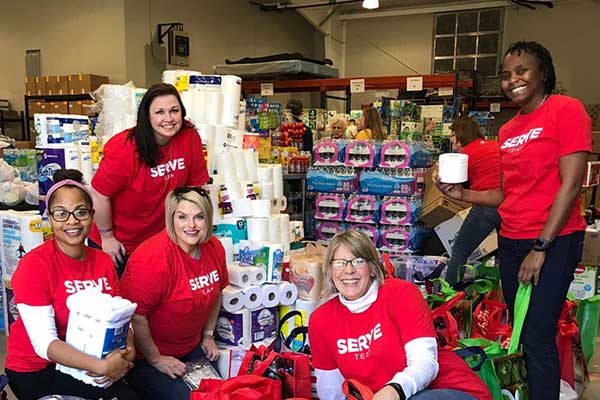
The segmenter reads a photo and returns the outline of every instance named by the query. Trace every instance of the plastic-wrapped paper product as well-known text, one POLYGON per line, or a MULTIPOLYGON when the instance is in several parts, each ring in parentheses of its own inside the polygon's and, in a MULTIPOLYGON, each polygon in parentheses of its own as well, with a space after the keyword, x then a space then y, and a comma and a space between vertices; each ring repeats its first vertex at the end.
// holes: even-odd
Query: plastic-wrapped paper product
POLYGON ((380 148, 378 166, 384 168, 407 168, 410 163, 410 147, 404 142, 399 140, 385 141, 380 148))
POLYGON ((355 140, 348 143, 345 148, 344 165, 351 167, 369 168, 376 165, 378 156, 377 151, 378 145, 371 141, 361 140, 355 140))
POLYGON ((359 179, 360 183, 360 191, 365 194, 382 195, 411 196, 415 193, 416 180, 414 174, 411 170, 398 170, 388 171, 372 170, 361 172, 359 179))
POLYGON ((343 221, 344 219, 346 206, 347 202, 343 195, 339 194, 319 194, 315 200, 315 218, 332 221, 343 221))
POLYGON ((306 179, 306 186, 308 191, 315 192, 344 193, 353 193, 359 190, 357 173, 353 168, 343 167, 328 167, 324 168, 309 168, 306 179))
POLYGON ((346 141, 340 140, 323 140, 316 143, 313 148, 314 166, 340 166, 344 164, 346 141))
POLYGON ((364 223, 369 223, 373 224, 378 223, 380 211, 380 202, 375 196, 369 195, 354 195, 349 197, 346 208, 346 215, 345 220, 349 222, 364 223))
POLYGON ((21 182, 4 182, 0 184, 0 203, 10 206, 14 206, 23 202, 25 199, 26 192, 25 187, 21 182))
POLYGON ((182 378, 188 387, 192 390, 196 390, 198 387, 202 379, 221 379, 220 375, 212 365, 208 359, 205 358, 201 359, 193 360, 185 362, 186 371, 182 378))

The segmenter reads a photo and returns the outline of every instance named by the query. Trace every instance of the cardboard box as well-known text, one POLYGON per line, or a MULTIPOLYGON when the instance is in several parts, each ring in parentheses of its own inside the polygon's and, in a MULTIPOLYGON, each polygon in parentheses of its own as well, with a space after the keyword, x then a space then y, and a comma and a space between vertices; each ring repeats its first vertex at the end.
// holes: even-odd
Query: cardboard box
POLYGON ((587 166, 587 172, 583 184, 584 187, 595 186, 600 184, 600 161, 588 161, 587 166))
POLYGON ((461 202, 450 198, 439 191, 433 182, 432 177, 432 169, 429 169, 425 175, 425 187, 426 189, 424 197, 420 220, 427 224, 429 227, 434 227, 451 218, 458 212, 471 206, 467 203, 461 202))
POLYGON ((46 111, 47 113, 58 114, 67 114, 69 113, 68 102, 66 101, 60 101, 56 102, 48 102, 47 104, 46 111))
MULTIPOLYGON (((456 236, 464 220, 470 211, 470 208, 458 212, 455 216, 435 227, 434 229, 448 253, 451 256, 452 247, 455 241, 456 236)), ((496 231, 494 229, 474 251, 468 259, 467 262, 472 262, 494 251, 498 248, 498 236, 496 231)))
POLYGON ((96 103, 95 100, 84 100, 79 103, 81 103, 81 107, 80 114, 83 115, 95 115, 97 114, 96 110, 92 107, 96 103))
POLYGON ((74 75, 69 75, 68 80, 69 94, 82 94, 89 93, 97 89, 101 85, 109 82, 109 78, 105 76, 96 75, 88 74, 76 74, 74 75))
POLYGON ((68 114, 81 115, 82 113, 82 107, 81 109, 82 102, 80 101, 71 101, 69 102, 68 103, 68 114))
POLYGON ((575 269, 574 278, 569 287, 569 292, 573 295, 575 299, 586 299, 596 295, 597 275, 598 266, 589 266, 581 264, 575 269))
POLYGON ((47 78, 49 78, 48 89, 48 95, 65 95, 69 94, 68 85, 68 76, 51 76, 47 78))
POLYGON ((47 106, 46 102, 42 100, 38 100, 36 101, 30 101, 28 102, 29 112, 31 116, 34 114, 45 113, 50 112, 46 110, 46 106, 47 106))
POLYGON ((597 230, 591 227, 588 227, 585 232, 585 236, 584 240, 583 251, 581 262, 582 264, 596 266, 600 265, 600 231, 597 230))
POLYGON ((595 153, 600 153, 600 131, 593 131, 592 134, 592 152, 595 153))
POLYGON ((39 95, 49 95, 50 78, 51 77, 36 77, 36 94, 39 95))
POLYGON ((38 77, 25 77, 24 81, 25 83, 25 95, 30 96, 36 95, 37 93, 37 86, 36 81, 38 77))

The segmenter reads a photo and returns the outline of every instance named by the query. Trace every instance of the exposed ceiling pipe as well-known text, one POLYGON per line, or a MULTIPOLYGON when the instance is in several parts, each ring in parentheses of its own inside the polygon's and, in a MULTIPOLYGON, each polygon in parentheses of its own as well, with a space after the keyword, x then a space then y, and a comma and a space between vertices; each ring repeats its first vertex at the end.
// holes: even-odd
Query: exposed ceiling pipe
POLYGON ((289 2, 282 2, 280 1, 268 3, 261 3, 253 0, 249 0, 251 4, 259 6, 261 11, 279 11, 287 9, 297 9, 318 7, 331 6, 354 3, 361 2, 364 0, 337 0, 319 1, 311 3, 305 4, 296 5, 289 2))

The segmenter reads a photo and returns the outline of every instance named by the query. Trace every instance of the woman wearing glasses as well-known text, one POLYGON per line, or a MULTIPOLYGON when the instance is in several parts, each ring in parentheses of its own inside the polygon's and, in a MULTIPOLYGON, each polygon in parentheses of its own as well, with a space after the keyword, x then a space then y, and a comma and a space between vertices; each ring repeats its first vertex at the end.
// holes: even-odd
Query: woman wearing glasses
POLYGON ((321 400, 344 399, 342 384, 345 379, 354 379, 370 388, 375 394, 374 400, 402 400, 410 398, 416 400, 489 400, 491 396, 486 386, 464 361, 449 350, 439 349, 430 312, 419 290, 411 283, 397 279, 385 279, 386 271, 372 242, 365 234, 357 231, 344 231, 335 235, 327 250, 324 261, 325 282, 324 293, 332 298, 317 308, 310 318, 309 331, 313 363, 317 377, 317 391, 321 400))
POLYGON ((85 287, 94 286, 111 295, 119 295, 119 284, 112 261, 107 253, 85 246, 84 241, 90 230, 93 214, 91 194, 82 183, 82 173, 75 170, 58 170, 54 175, 55 183, 46 195, 47 210, 54 237, 31 251, 22 258, 11 280, 15 300, 19 313, 19 318, 11 327, 7 345, 6 373, 10 381, 9 385, 18 399, 35 399, 54 394, 71 395, 91 399, 105 398, 136 399, 136 395, 120 378, 124 376, 132 365, 134 359, 133 336, 130 331, 127 349, 114 351, 101 360, 83 353, 64 342, 70 313, 65 303, 70 295, 85 287), (87 371, 89 375, 97 377, 99 383, 113 382, 107 389, 86 384, 70 376, 56 370, 56 363, 87 371))
POLYGON ((209 178, 199 135, 191 123, 184 120, 186 112, 176 88, 171 85, 162 83, 151 86, 143 97, 139 107, 136 126, 116 135, 105 144, 103 158, 92 181, 94 203, 96 211, 95 222, 90 235, 91 245, 101 248, 111 256, 117 265, 117 274, 121 276, 129 256, 138 245, 164 228, 164 201, 168 193, 176 187, 184 185, 199 186, 206 184, 209 178))
POLYGON ((204 188, 180 187, 168 194, 166 201, 166 228, 140 245, 132 254, 121 282, 123 296, 138 304, 133 320, 138 359, 127 379, 143 399, 190 399, 190 390, 181 378, 185 373, 185 362, 206 357, 211 361, 217 360, 218 354, 213 334, 221 302, 221 290, 229 284, 226 266, 225 249, 213 235, 213 206, 204 188))

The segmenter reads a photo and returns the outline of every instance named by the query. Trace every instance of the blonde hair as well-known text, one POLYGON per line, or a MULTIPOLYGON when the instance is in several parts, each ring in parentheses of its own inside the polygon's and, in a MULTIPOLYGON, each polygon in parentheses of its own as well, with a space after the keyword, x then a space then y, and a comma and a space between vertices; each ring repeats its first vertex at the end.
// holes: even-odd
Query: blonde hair
POLYGON ((180 188, 177 188, 169 193, 165 201, 165 214, 166 230, 168 235, 173 242, 177 243, 177 237, 175 233, 174 222, 174 214, 180 202, 187 201, 197 206, 201 212, 207 225, 206 234, 204 238, 201 238, 200 243, 206 243, 212 235, 213 229, 213 207, 210 198, 206 195, 202 195, 195 190, 199 190, 204 191, 204 189, 189 188, 190 190, 182 194, 177 193, 180 188))
POLYGON ((340 246, 345 246, 348 251, 355 257, 362 257, 367 261, 371 275, 374 276, 378 286, 382 285, 387 273, 386 269, 381 261, 380 256, 371 239, 365 233, 354 230, 347 230, 336 234, 327 248, 323 263, 324 283, 322 291, 323 297, 326 298, 338 292, 333 282, 331 262, 335 253, 340 246))
POLYGON ((344 129, 346 129, 348 125, 348 122, 343 114, 336 114, 332 119, 329 124, 329 128, 331 129, 332 128, 334 124, 339 123, 341 122, 344 126, 344 129))

